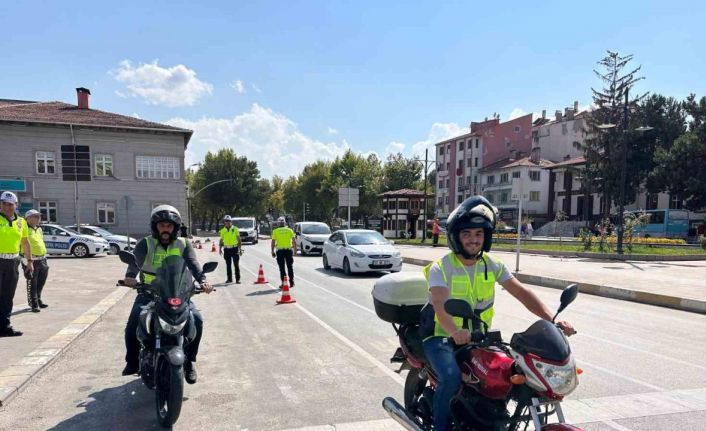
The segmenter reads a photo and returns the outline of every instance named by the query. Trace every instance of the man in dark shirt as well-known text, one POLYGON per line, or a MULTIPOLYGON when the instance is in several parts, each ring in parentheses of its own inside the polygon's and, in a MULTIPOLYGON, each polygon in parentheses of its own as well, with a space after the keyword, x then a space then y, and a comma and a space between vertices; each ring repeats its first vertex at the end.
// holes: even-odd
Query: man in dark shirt
MULTIPOLYGON (((134 253, 137 265, 130 264, 127 270, 124 282, 126 286, 135 286, 137 282, 137 274, 141 273, 143 284, 151 284, 155 278, 156 272, 166 257, 178 255, 183 257, 185 264, 205 293, 210 293, 212 289, 207 280, 198 261, 194 250, 185 238, 176 238, 182 221, 178 210, 168 205, 161 205, 152 210, 151 223, 152 236, 145 237, 136 245, 134 253)), ((139 372, 139 351, 140 347, 136 333, 142 308, 150 302, 150 298, 142 294, 138 294, 133 305, 125 330, 126 354, 125 358, 126 364, 122 374, 127 376, 139 372)), ((194 318, 197 334, 193 340, 184 346, 184 352, 187 360, 184 364, 185 380, 192 385, 197 379, 197 374, 194 365, 202 334, 203 318, 192 301, 189 305, 194 318)))

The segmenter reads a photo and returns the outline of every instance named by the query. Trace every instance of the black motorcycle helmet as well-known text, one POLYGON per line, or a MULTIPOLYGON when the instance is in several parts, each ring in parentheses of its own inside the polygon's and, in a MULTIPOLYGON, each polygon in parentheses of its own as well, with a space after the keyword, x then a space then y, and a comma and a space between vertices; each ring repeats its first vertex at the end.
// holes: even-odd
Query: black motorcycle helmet
POLYGON ((170 222, 175 226, 170 236, 170 241, 174 241, 178 236, 182 221, 179 211, 171 205, 159 205, 152 210, 150 223, 152 235, 155 239, 161 239, 157 227, 158 222, 170 222))
POLYGON ((483 252, 489 252, 492 245, 492 234, 495 228, 496 222, 496 210, 485 197, 479 195, 470 197, 460 204, 449 216, 447 220, 448 246, 455 253, 460 254, 465 258, 469 259, 480 257, 483 252), (477 256, 471 256, 465 250, 460 240, 460 232, 464 229, 481 227, 484 231, 484 241, 481 253, 477 256))

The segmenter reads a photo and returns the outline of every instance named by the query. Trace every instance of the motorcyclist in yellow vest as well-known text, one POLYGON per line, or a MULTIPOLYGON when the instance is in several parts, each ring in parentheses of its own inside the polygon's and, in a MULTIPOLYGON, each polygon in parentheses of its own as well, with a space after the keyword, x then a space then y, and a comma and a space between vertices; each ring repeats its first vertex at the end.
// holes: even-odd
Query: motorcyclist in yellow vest
POLYGON ((224 226, 219 232, 220 237, 219 248, 219 254, 223 255, 226 262, 227 276, 226 283, 232 283, 232 274, 231 263, 234 264, 236 284, 240 284, 240 278, 239 259, 242 254, 242 244, 240 239, 240 235, 238 227, 232 225, 232 220, 230 215, 225 215, 223 220, 224 226))
POLYGON ((22 248, 25 255, 29 256, 26 269, 31 272, 33 268, 33 263, 31 257, 31 248, 28 238, 28 230, 27 223, 24 218, 20 217, 15 213, 17 206, 17 196, 8 190, 0 194, 0 337, 8 337, 21 336, 22 332, 12 328, 10 321, 15 293, 19 277, 18 267, 20 262, 19 257, 20 248, 22 248))
POLYGON ((272 256, 276 258, 279 269, 281 282, 279 286, 282 290, 285 273, 285 263, 287 269, 289 286, 294 288, 293 256, 296 255, 296 241, 294 231, 286 225, 286 219, 280 216, 277 221, 279 226, 272 231, 271 250, 272 256))
MULTIPOLYGON (((213 290, 203 273, 194 251, 187 239, 177 237, 182 223, 180 214, 177 209, 169 205, 160 205, 153 209, 151 216, 151 227, 152 235, 144 238, 135 246, 134 253, 137 265, 130 265, 127 270, 124 281, 126 286, 136 286, 138 272, 141 272, 143 284, 150 284, 154 281, 156 273, 162 262, 168 256, 183 256, 186 265, 196 281, 200 283, 201 287, 205 293, 209 293, 213 290)), ((122 373, 124 375, 136 374, 139 370, 139 350, 140 346, 136 334, 139 322, 139 316, 143 306, 147 305, 150 300, 146 295, 138 294, 135 300, 125 329, 126 365, 122 373)), ((189 305, 194 318, 197 334, 194 340, 184 346, 184 352, 187 359, 184 364, 185 380, 192 385, 198 379, 194 364, 202 335, 203 319, 192 300, 189 305)))
POLYGON ((49 269, 46 257, 47 250, 43 238, 43 231, 40 226, 41 218, 40 212, 34 209, 30 209, 25 214, 25 219, 28 224, 28 239, 30 243, 34 270, 30 272, 27 269, 26 264, 23 263, 24 272, 27 283, 27 296, 28 304, 31 308, 32 312, 40 312, 42 308, 46 308, 49 306, 41 300, 44 286, 48 277, 49 269))
MULTIPOLYGON (((433 399, 434 431, 450 430, 449 403, 461 385, 461 375, 454 353, 455 347, 467 344, 471 341, 471 331, 462 327, 462 319, 451 316, 444 310, 444 304, 448 298, 467 300, 477 316, 490 327, 492 323, 494 312, 495 284, 499 284, 518 300, 531 312, 543 319, 552 320, 553 313, 535 294, 516 279, 504 263, 489 254, 492 243, 492 233, 495 228, 496 218, 496 209, 483 196, 473 196, 461 203, 449 216, 447 222, 447 242, 452 252, 423 269, 429 284, 430 300, 423 310, 419 330, 424 340, 424 350, 428 360, 438 376, 438 384, 433 399)), ((568 322, 557 322, 569 336, 575 332, 568 322)), ((472 329, 484 331, 486 327, 481 324, 472 329)))

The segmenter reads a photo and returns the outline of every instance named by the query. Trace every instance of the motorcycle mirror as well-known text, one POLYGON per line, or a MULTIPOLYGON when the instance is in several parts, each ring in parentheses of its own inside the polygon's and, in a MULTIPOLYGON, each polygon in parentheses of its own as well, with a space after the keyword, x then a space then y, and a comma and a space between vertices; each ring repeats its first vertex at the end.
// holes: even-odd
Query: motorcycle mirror
POLYGON ((553 323, 559 313, 560 313, 571 303, 575 300, 578 294, 579 289, 577 284, 572 284, 563 289, 560 299, 560 306, 557 312, 552 320, 553 323))
POLYGON ((136 265, 136 259, 133 253, 124 250, 120 250, 118 254, 121 261, 122 262, 128 265, 136 265))
POLYGON ((206 263, 205 263, 202 269, 203 274, 204 273, 208 273, 212 272, 217 268, 218 264, 218 262, 210 261, 206 263))
POLYGON ((444 303, 444 308, 447 313, 455 317, 460 317, 464 318, 469 319, 473 317, 473 311, 470 305, 467 301, 458 299, 449 299, 444 303))

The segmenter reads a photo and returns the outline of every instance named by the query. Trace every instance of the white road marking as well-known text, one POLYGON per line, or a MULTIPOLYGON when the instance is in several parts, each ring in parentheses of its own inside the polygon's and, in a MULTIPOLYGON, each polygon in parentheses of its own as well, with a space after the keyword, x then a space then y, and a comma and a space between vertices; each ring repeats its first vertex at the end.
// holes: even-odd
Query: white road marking
POLYGON ((312 426, 292 429, 280 430, 283 431, 394 431, 403 430, 403 428, 391 419, 385 419, 381 420, 377 420, 357 422, 324 425, 312 426))
POLYGON ((576 359, 576 362, 595 369, 600 371, 611 375, 651 389, 658 391, 665 391, 666 389, 662 387, 637 379, 632 378, 627 376, 623 373, 618 372, 590 363, 581 359, 576 359))
POLYGON ((632 431, 631 429, 614 422, 615 421, 608 420, 607 421, 603 421, 603 423, 612 428, 618 431, 632 431))

